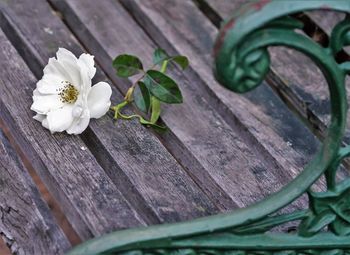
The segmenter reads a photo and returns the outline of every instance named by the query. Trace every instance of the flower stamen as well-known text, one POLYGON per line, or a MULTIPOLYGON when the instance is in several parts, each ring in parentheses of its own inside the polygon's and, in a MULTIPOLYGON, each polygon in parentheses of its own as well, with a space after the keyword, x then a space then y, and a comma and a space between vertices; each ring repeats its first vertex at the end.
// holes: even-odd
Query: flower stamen
POLYGON ((60 96, 60 100, 64 103, 71 103, 69 104, 75 103, 79 94, 79 92, 70 82, 66 81, 65 81, 61 83, 65 83, 65 86, 59 89, 58 90, 59 93, 57 94, 60 96))

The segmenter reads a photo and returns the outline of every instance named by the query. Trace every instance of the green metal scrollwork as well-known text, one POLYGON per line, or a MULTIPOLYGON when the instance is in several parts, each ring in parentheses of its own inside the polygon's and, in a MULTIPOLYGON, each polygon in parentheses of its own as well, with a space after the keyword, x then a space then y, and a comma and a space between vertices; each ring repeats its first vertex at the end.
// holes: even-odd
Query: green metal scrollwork
POLYGON ((201 254, 214 255, 263 254, 350 254, 350 178, 340 182, 336 182, 336 172, 342 160, 350 155, 350 147, 340 147, 344 133, 346 122, 347 104, 345 88, 345 76, 350 73, 350 62, 338 64, 334 57, 343 47, 350 44, 350 20, 349 15, 335 27, 331 35, 329 46, 325 48, 294 30, 302 27, 303 24, 287 15, 303 11, 321 8, 350 13, 350 0, 306 0, 302 1, 280 0, 262 0, 244 8, 225 23, 219 34, 214 51, 215 59, 215 76, 220 83, 231 90, 241 93, 254 89, 261 83, 268 71, 270 60, 267 48, 271 46, 286 46, 299 50, 311 58, 320 69, 328 82, 331 102, 331 121, 326 138, 320 150, 313 159, 295 179, 278 192, 254 205, 229 213, 202 218, 187 222, 161 225, 115 232, 86 242, 74 248, 68 254, 112 254, 135 255, 147 254, 170 255, 176 254, 189 255, 201 254), (276 212, 291 203, 307 191, 309 197, 309 209, 276 216, 276 212), (297 233, 275 233, 269 232, 272 228, 288 222, 297 220, 301 221, 297 233), (308 189, 324 174, 327 181, 327 190, 323 192, 313 192, 308 189))

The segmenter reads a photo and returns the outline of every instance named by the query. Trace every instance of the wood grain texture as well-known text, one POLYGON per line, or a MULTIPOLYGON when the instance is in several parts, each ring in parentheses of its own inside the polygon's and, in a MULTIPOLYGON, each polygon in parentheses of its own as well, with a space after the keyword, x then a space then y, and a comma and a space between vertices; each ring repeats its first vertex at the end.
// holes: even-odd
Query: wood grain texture
MULTIPOLYGON (((205 188, 205 183, 217 183, 221 189, 233 199, 238 206, 245 206, 276 190, 298 172, 293 169, 284 170, 289 167, 289 162, 281 156, 279 162, 260 143, 273 144, 280 155, 285 153, 284 149, 291 152, 291 146, 283 139, 275 141, 275 132, 268 126, 269 134, 264 137, 265 141, 252 135, 251 131, 258 133, 257 127, 264 128, 271 121, 271 117, 261 113, 258 108, 246 100, 230 93, 217 84, 213 80, 208 63, 198 60, 204 57, 208 60, 211 46, 216 30, 204 16, 199 16, 205 20, 195 18, 200 12, 188 1, 147 1, 143 2, 125 1, 125 5, 134 5, 147 6, 147 11, 137 11, 138 6, 131 12, 146 29, 149 34, 162 46, 174 53, 174 49, 166 46, 171 43, 174 47, 185 47, 178 51, 189 56, 192 65, 201 70, 201 74, 206 73, 202 79, 193 70, 189 70, 183 78, 176 68, 170 71, 170 75, 180 81, 185 100, 184 104, 180 106, 166 107, 162 115, 163 120, 171 130, 170 134, 163 138, 163 142, 201 185, 205 188), (207 86, 215 86, 226 98, 231 100, 231 106, 240 109, 240 114, 244 115, 248 109, 252 113, 248 117, 235 114, 222 103, 214 103, 220 100, 207 86), (195 158, 203 166, 192 171, 190 158, 195 158), (174 33, 174 27, 187 34, 189 38, 183 38, 182 34, 168 35, 174 33), (185 45, 189 45, 192 40, 197 44, 186 49, 185 45), (192 156, 185 155, 179 148, 187 150, 192 156), (232 118, 231 122, 227 123, 226 115, 232 118), (150 17, 155 20, 156 25, 149 21, 150 17), (164 36, 170 37, 171 42, 167 42, 164 36), (221 110, 218 111, 217 105, 221 105, 221 110), (194 35, 191 29, 198 32, 194 35), (184 21, 183 15, 188 15, 184 21), (241 116, 246 123, 241 122, 241 116), (255 120, 260 117, 259 123, 255 120), (268 135, 273 134, 273 139, 268 135), (169 13, 165 11, 168 7, 169 13)), ((149 64, 150 57, 155 45, 116 1, 105 1, 97 3, 93 1, 84 1, 84 8, 81 1, 52 1, 53 5, 61 12, 67 23, 77 36, 91 52, 95 53, 98 61, 111 78, 115 73, 110 67, 111 60, 118 54, 127 52, 139 56, 149 64), (110 18, 104 20, 105 15, 110 18)), ((301 152, 304 156, 305 148, 312 146, 317 146, 317 142, 312 136, 301 152)), ((125 91, 128 85, 115 79, 116 85, 125 91)), ((307 136, 303 135, 303 143, 307 136)), ((261 102, 266 99, 261 96, 261 102)), ((265 91, 266 95, 272 91, 265 91)), ((301 159, 299 166, 303 164, 301 159)))
POLYGON ((282 183, 286 182, 291 176, 295 176, 305 163, 316 150, 318 142, 315 138, 299 120, 295 118, 265 84, 245 96, 235 94, 228 91, 218 84, 213 78, 211 64, 212 60, 210 55, 217 30, 211 23, 195 6, 191 1, 122 1, 137 20, 140 25, 167 50, 180 53, 189 56, 192 66, 196 73, 188 72, 187 75, 191 80, 202 79, 203 85, 196 88, 215 108, 230 126, 244 137, 244 141, 250 148, 254 148, 258 152, 255 156, 272 164, 267 170, 271 175, 269 180, 261 180, 261 185, 277 187, 271 183, 275 178, 282 183), (281 172, 286 176, 280 177, 281 172))
POLYGON ((32 165, 60 205, 74 228, 83 240, 116 229, 127 228, 144 224, 144 222, 130 206, 121 193, 99 165, 90 151, 80 149, 86 146, 79 137, 60 134, 52 135, 41 127, 40 123, 32 119, 33 114, 30 110, 33 89, 37 80, 1 31, 0 38, 0 118, 9 128, 18 145, 25 153, 32 165))
MULTIPOLYGON (((215 213, 219 210, 202 191, 152 132, 134 121, 130 122, 121 121, 114 124, 111 114, 101 119, 90 122, 90 128, 81 136, 110 178, 147 224, 153 224, 161 222, 171 222, 189 219, 215 213)), ((48 4, 41 0, 34 1, 13 1, 3 6, 3 12, 9 24, 7 31, 10 36, 17 33, 18 37, 12 40, 18 49, 23 49, 22 54, 28 62, 31 69, 41 77, 41 71, 48 58, 54 56, 58 47, 65 47, 76 53, 81 53, 82 49, 69 31, 58 17, 52 13, 48 4), (33 21, 32 16, 38 17, 33 21), (23 36, 26 40, 19 40, 23 36), (31 59, 35 59, 34 64, 31 59)), ((112 101, 117 102, 123 100, 121 95, 114 87, 112 101)), ((105 80, 109 82, 104 74, 98 70, 95 81, 105 80)), ((128 213, 123 211, 119 214, 128 213)))
MULTIPOLYGON (((8 127, 3 123, 0 118, 0 127, 12 146, 13 146, 18 156, 23 164, 25 168, 28 172, 38 190, 42 198, 46 203, 50 209, 51 212, 57 223, 60 227, 64 233, 71 244, 73 246, 82 242, 82 241, 65 216, 60 205, 54 198, 30 163, 28 159, 16 142, 8 127)), ((3 251, 0 246, 0 255, 3 251)))
POLYGON ((0 234, 13 254, 63 254, 70 246, 69 242, 55 221, 47 205, 41 197, 33 181, 25 168, 1 130, 0 131, 0 184, 1 188, 0 197, 0 234))
MULTIPOLYGON (((120 80, 115 77, 115 72, 111 64, 112 58, 105 49, 93 47, 99 44, 99 38, 95 38, 91 33, 97 31, 101 32, 105 42, 112 46, 108 49, 113 51, 112 56, 127 52, 135 54, 141 57, 147 63, 144 65, 151 65, 152 51, 156 47, 135 23, 123 7, 112 1, 105 1, 98 4, 98 9, 93 1, 84 2, 84 8, 79 8, 79 2, 69 2, 68 6, 64 1, 52 2, 57 7, 63 12, 65 21, 75 25, 71 28, 76 32, 88 31, 89 32, 77 34, 91 52, 95 54, 98 62, 103 66, 104 70, 108 70, 109 77, 111 77, 119 88, 125 91, 130 85, 130 81, 120 80), (110 27, 116 25, 115 37, 108 36, 109 32, 104 30, 103 27, 110 27), (118 17, 118 20, 110 20, 105 23, 102 18, 105 15, 118 17), (88 18, 91 15, 93 22, 86 22, 84 17, 88 18), (76 13, 71 4, 77 7, 80 11, 76 13), (91 24, 89 28, 84 25, 91 24), (140 47, 142 41, 144 45, 140 47), (129 26, 129 20, 132 22, 129 26), (118 40, 113 43, 114 39, 118 40), (76 16, 81 14, 83 16, 76 16), (123 36, 119 35, 126 34, 123 36)), ((194 157, 192 153, 173 132, 172 127, 169 132, 161 138, 163 144, 172 146, 171 152, 174 156, 174 148, 179 149, 175 152, 181 153, 184 157, 179 157, 175 155, 178 161, 185 167, 187 172, 192 176, 196 172, 198 177, 195 180, 220 209, 229 209, 237 206, 233 201, 211 177, 205 170, 202 163, 198 157, 194 157)), ((185 112, 183 106, 175 106, 168 108, 179 114, 176 118, 178 124, 183 123, 191 127, 197 127, 197 134, 201 130, 205 131, 208 124, 198 122, 199 116, 194 119, 186 113, 187 118, 178 120, 185 112)), ((181 127, 182 136, 186 135, 187 128, 181 127)), ((164 113, 169 111, 166 108, 164 113)))

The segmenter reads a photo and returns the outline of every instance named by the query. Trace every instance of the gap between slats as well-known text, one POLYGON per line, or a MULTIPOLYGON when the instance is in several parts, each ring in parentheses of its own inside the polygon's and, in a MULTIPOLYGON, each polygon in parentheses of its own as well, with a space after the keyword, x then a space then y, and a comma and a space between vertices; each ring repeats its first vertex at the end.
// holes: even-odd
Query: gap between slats
MULTIPOLYGON (((103 231, 106 232, 110 228, 114 226, 123 227, 127 226, 144 225, 144 221, 140 217, 128 203, 115 187, 104 174, 99 172, 101 168, 98 168, 95 175, 101 177, 100 181, 103 181, 107 191, 110 192, 103 195, 103 199, 108 198, 110 202, 118 198, 121 200, 116 200, 114 205, 112 202, 109 206, 110 208, 119 206, 128 211, 122 212, 121 214, 124 220, 117 223, 115 223, 115 219, 111 218, 111 223, 104 227, 108 229, 103 231), (111 197, 111 192, 115 192, 115 197, 111 197), (127 216, 128 221, 124 221, 127 216)), ((24 146, 23 148, 31 161, 34 160, 33 169, 39 169, 45 173, 48 170, 42 161, 31 146, 23 135, 16 134, 15 137, 16 142, 24 146)), ((99 231, 101 230, 94 227, 96 226, 89 226, 97 223, 95 222, 89 222, 87 226, 82 217, 76 216, 80 212, 73 210, 70 215, 74 221, 76 232, 80 231, 79 235, 85 238, 93 236, 93 231, 99 231)), ((7 123, 11 131, 17 129, 17 123, 13 118, 1 101, 0 102, 0 106, 3 121, 7 123)), ((66 209, 72 207, 77 208, 67 199, 75 199, 75 197, 66 196, 68 195, 63 192, 64 196, 58 191, 60 188, 56 186, 52 186, 55 193, 55 197, 58 197, 58 200, 62 200, 66 205, 66 209)), ((0 15, 1 19, 1 26, 5 25, 8 30, 10 26, 4 21, 3 15, 0 15)), ((99 210, 103 211, 106 208, 105 201, 100 206, 99 210)), ((44 177, 48 179, 49 183, 55 177, 49 175, 44 177)), ((10 31, 11 36, 18 36, 11 29, 10 31)), ((77 139, 73 138, 77 143, 83 143, 77 139)), ((100 212, 94 211, 93 217, 100 212)), ((99 166, 94 161, 91 165, 99 166)), ((120 212, 114 209, 113 214, 120 212)), ((29 76, 29 69, 25 69, 23 72, 27 71, 29 76)), ((100 228, 104 222, 102 221, 98 227, 100 228)), ((88 208, 95 210, 94 206, 88 208)), ((90 212, 82 212, 84 214, 92 213, 90 212)), ((91 157, 86 153, 87 158, 91 157)), ((96 191, 96 194, 102 192, 96 191)), ((82 198, 86 195, 82 194, 82 198)), ((91 180, 95 182, 95 179, 91 180)), ((53 180, 54 183, 57 180, 53 180)), ((99 199, 98 195, 96 199, 99 199)))
MULTIPOLYGON (((18 152, 8 138, 13 140, 9 133, 8 129, 0 119, 0 136, 2 165, 1 181, 5 184, 2 188, 1 220, 1 230, 0 234, 8 246, 10 253, 19 254, 36 253, 33 251, 44 253, 60 254, 71 247, 72 240, 67 239, 67 235, 56 219, 35 183, 31 174, 31 169, 27 168, 29 165, 26 159, 22 160, 21 156, 24 153, 18 152)), ((1 255, 8 251, 7 249, 1 247, 1 255)))
POLYGON ((1 238, 0 240, 0 254, 5 255, 11 255, 11 253, 9 249, 5 243, 1 238))
MULTIPOLYGON (((89 147, 93 148, 92 147, 96 144, 93 143, 89 144, 88 142, 89 147)), ((85 142, 88 140, 90 140, 88 139, 90 138, 88 134, 85 140, 84 138, 85 142)), ((37 77, 38 77, 38 76, 37 75, 37 77)), ((105 165, 105 167, 106 167, 106 166, 105 165)))
MULTIPOLYGON (((149 130, 162 144, 197 185, 217 207, 221 211, 225 211, 238 207, 235 203, 217 183, 207 174, 202 165, 182 143, 180 139, 173 133, 171 129, 167 130, 166 134, 161 135, 151 129, 149 130), (199 175, 194 175, 193 172, 202 173, 202 178, 198 178, 199 175), (190 165, 191 170, 188 169, 190 165), (208 179, 212 181, 207 182, 208 179)), ((98 155, 95 149, 98 144, 90 142, 93 141, 99 141, 93 135, 91 131, 88 135, 83 135, 82 138, 89 148, 92 148, 92 152, 95 152, 95 156, 103 167, 108 170, 109 161, 100 153, 98 155)), ((72 30, 63 15, 50 0, 47 1, 50 6, 61 19, 68 29, 84 49, 87 53, 89 50, 82 39, 72 30)), ((116 84, 127 84, 128 87, 132 84, 128 81, 122 80, 115 75, 109 75, 111 73, 102 68, 105 74, 110 80, 116 84)), ((119 86, 114 86, 123 96, 126 92, 119 86)), ((109 59, 107 53, 102 50, 98 53, 104 56, 104 59, 109 59)), ((106 66, 99 62, 98 58, 95 58, 96 65, 106 66)), ((161 117, 159 118, 160 125, 165 125, 161 117)), ((152 36, 148 38, 152 40, 152 36)), ((137 110, 134 106, 133 110, 137 110)), ((80 21, 76 20, 77 24, 80 21)), ((85 32, 89 34, 89 31, 85 32)), ((91 39, 93 42, 94 38, 91 39)))
MULTIPOLYGON (((26 44, 22 43, 21 39, 17 34, 17 38, 15 32, 13 28, 9 25, 6 30, 8 34, 12 36, 13 44, 17 45, 17 48, 22 49, 22 53, 20 52, 28 63, 28 61, 36 58, 40 60, 40 57, 36 56, 31 56, 31 50, 26 48, 26 44)), ((144 213, 149 215, 148 223, 151 224, 159 223, 159 219, 155 216, 153 212, 151 212, 148 206, 145 202, 140 200, 140 198, 136 198, 139 200, 136 203, 134 198, 133 201, 133 205, 144 213)), ((108 156, 109 155, 107 151, 103 151, 95 155, 97 159, 106 172, 117 170, 113 168, 109 168, 110 165, 114 163, 108 156)), ((95 139, 90 135, 93 133, 89 128, 86 134, 82 135, 83 139, 89 148, 93 151, 98 147, 101 147, 99 143, 93 142, 99 139, 95 139)), ((39 64, 34 63, 29 64, 30 68, 33 68, 34 73, 39 73, 40 67, 40 61, 35 61, 39 64)), ((128 190, 124 190, 123 194, 127 194, 128 198, 132 197, 135 198, 134 194, 128 190)), ((122 182, 125 184, 121 178, 118 182, 122 182)), ((114 182, 116 181, 114 178, 114 182)))
MULTIPOLYGON (((41 57, 35 54, 37 52, 33 49, 31 49, 29 44, 24 43, 25 38, 22 37, 20 33, 16 30, 15 26, 4 14, 0 12, 1 23, 0 25, 6 35, 12 44, 14 46, 35 76, 39 79, 42 74, 42 68, 40 63, 41 57)), ((100 145, 98 140, 94 139, 91 136, 90 127, 88 127, 84 134, 81 137, 84 142, 89 149, 94 152, 96 148, 102 148, 103 152, 99 151, 100 155, 99 154, 98 158, 96 152, 94 155, 101 166, 106 171, 119 170, 114 167, 115 162, 109 158, 107 160, 105 156, 110 154, 100 145), (111 166, 112 164, 113 168, 107 166, 111 166), (98 141, 98 143, 94 142, 98 141)), ((153 211, 148 207, 146 203, 142 198, 137 195, 137 192, 132 192, 128 194, 134 198, 134 202, 136 198, 137 203, 133 203, 134 208, 141 212, 140 215, 149 215, 144 220, 150 224, 155 224, 160 223, 153 211)), ((72 235, 75 239, 76 233, 72 228, 72 235)), ((125 194, 130 198, 127 194, 129 190, 124 190, 123 194, 125 194)), ((125 178, 120 181, 130 183, 125 178)), ((75 240, 79 242, 79 238, 75 240)))
MULTIPOLYGON (((159 140, 165 147, 168 151, 177 161, 185 171, 209 199, 217 206, 220 211, 226 211, 229 209, 238 208, 234 201, 227 194, 212 178, 204 169, 201 163, 193 155, 186 146, 183 146, 182 141, 169 129, 166 134, 162 135, 159 134, 150 130, 159 140), (197 175, 192 174, 197 172, 197 175)), ((70 31, 84 48, 89 51, 84 42, 70 27, 70 26, 66 21, 64 17, 51 1, 48 1, 51 7, 55 11, 65 24, 70 31)), ((111 73, 104 71, 107 77, 116 84, 127 84, 126 87, 132 84, 128 81, 122 80, 114 75, 113 76, 109 75, 111 73)), ((99 52, 100 55, 105 56, 104 59, 109 59, 108 55, 101 49, 99 52)), ((124 95, 126 90, 124 91, 119 85, 114 87, 124 95)), ((76 17, 73 17, 77 25, 80 21, 76 17)), ((94 41, 93 36, 89 41, 94 41)), ((100 66, 106 66, 102 62, 100 66)), ((96 57, 95 62, 99 63, 96 57)), ((160 117, 160 122, 163 122, 160 117)), ((89 31, 85 32, 89 34, 89 31)))
MULTIPOLYGON (((69 17, 70 21, 71 24, 75 24, 75 26, 79 27, 79 31, 82 31, 82 28, 80 27, 79 23, 79 22, 75 16, 71 16, 75 14, 70 13, 69 7, 65 6, 65 3, 60 1, 57 3, 62 4, 62 7, 59 7, 65 10, 65 16, 69 16, 67 15, 68 12, 70 17, 69 17)), ((238 128, 237 126, 237 130, 239 130, 239 134, 243 135, 243 133, 247 131, 246 130, 244 127, 239 126, 238 128)), ((265 156, 265 163, 266 161, 270 164, 273 165, 275 164, 274 160, 268 161, 265 156)), ((94 40, 94 38, 89 38, 89 42, 93 41, 92 45, 97 43, 94 40)), ((84 35, 89 34, 89 32, 85 27, 83 30, 85 31, 84 35)), ((103 51, 104 50, 100 48, 98 52, 100 53, 98 54, 102 54, 104 55, 103 51)), ((260 155, 263 159, 265 155, 265 153, 263 157, 260 153, 260 155)), ((255 146, 251 147, 256 149, 256 146, 254 147, 255 146)), ((268 154, 270 158, 272 156, 268 154)), ((255 145, 258 144, 260 143, 255 143, 255 145)), ((78 37, 80 36, 75 35, 78 37)), ((215 101, 212 99, 211 99, 211 100, 215 101)), ((85 39, 87 40, 86 37, 85 39)), ((247 136, 249 136, 248 134, 247 136)), ((110 60, 110 57, 109 58, 110 60)))
MULTIPOLYGON (((18 156, 21 160, 25 168, 24 169, 28 171, 29 174, 36 186, 40 194, 42 199, 46 202, 56 221, 60 228, 62 229, 69 241, 72 246, 79 244, 81 240, 73 228, 60 208, 58 203, 52 196, 30 163, 25 154, 20 147, 15 141, 11 132, 8 126, 0 119, 0 128, 4 133, 8 140, 15 150, 18 156)), ((1 249, 0 250, 0 254, 2 254, 1 249)))

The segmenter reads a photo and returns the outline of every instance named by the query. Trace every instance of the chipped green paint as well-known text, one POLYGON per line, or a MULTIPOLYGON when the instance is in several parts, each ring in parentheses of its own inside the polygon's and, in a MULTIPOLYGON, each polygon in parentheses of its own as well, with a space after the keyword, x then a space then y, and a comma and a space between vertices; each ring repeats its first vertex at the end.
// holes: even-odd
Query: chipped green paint
POLYGON ((214 51, 215 59, 215 75, 218 81, 230 90, 241 93, 251 90, 258 86, 268 72, 270 61, 267 46, 287 46, 302 52, 312 59, 322 72, 328 82, 331 101, 331 121, 326 138, 320 150, 314 158, 296 178, 277 193, 251 206, 230 213, 201 218, 192 221, 133 229, 115 232, 86 242, 72 249, 69 254, 126 254, 130 255, 153 254, 181 254, 185 255, 206 254, 220 255, 231 254, 350 254, 350 179, 337 183, 335 176, 342 159, 350 155, 350 147, 340 148, 345 129, 347 106, 344 81, 346 75, 350 73, 350 63, 338 64, 333 57, 342 47, 350 44, 350 18, 346 18, 334 28, 328 48, 324 48, 305 36, 295 32, 302 24, 286 15, 298 12, 320 8, 346 12, 350 14, 350 1, 340 0, 306 0, 302 1, 282 0, 263 0, 245 7, 225 23, 218 37, 214 51), (310 205, 308 209, 287 214, 276 215, 277 211, 291 203, 305 192, 309 194, 310 205), (297 233, 280 233, 276 234, 268 232, 272 228, 294 220, 301 220, 297 233), (308 190, 323 174, 327 181, 327 191, 316 193, 308 190))

